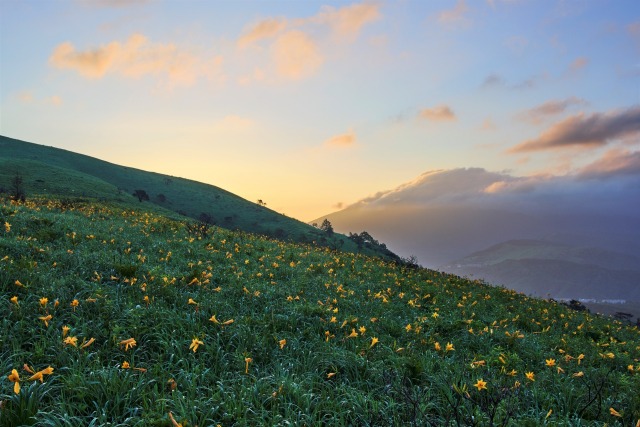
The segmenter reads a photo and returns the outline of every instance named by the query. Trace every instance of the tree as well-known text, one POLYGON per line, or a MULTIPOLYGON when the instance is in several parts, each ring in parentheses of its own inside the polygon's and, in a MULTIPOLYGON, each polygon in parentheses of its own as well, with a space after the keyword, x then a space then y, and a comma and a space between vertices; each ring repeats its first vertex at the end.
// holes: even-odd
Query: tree
POLYGON ((145 190, 140 189, 136 189, 133 194, 133 196, 137 197, 140 203, 141 202, 144 200, 144 201, 148 201, 150 200, 149 196, 146 192, 145 190))
POLYGON ((15 176, 12 178, 11 185, 11 196, 14 201, 20 201, 24 202, 26 199, 26 195, 23 182, 23 178, 19 172, 16 172, 15 176))
POLYGON ((265 203, 262 199, 258 199, 257 202, 258 205, 261 206, 265 206, 267 205, 266 202, 265 203))
POLYGON ((332 225, 329 220, 325 218, 320 227, 320 231, 321 230, 325 232, 329 235, 332 235, 334 232, 332 225))

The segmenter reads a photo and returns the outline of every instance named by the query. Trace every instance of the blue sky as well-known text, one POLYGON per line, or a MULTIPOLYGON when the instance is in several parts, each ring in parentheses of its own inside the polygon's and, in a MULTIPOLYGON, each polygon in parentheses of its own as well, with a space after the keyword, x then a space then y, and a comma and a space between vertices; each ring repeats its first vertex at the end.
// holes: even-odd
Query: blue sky
POLYGON ((612 177, 640 172, 640 4, 628 0, 556 1, 497 0, 437 1, 209 1, 113 0, 23 1, 5 0, 0 3, 0 130, 3 135, 83 153, 113 162, 215 184, 250 200, 262 199, 274 210, 307 221, 373 194, 409 182, 428 170, 478 167, 524 177, 580 175, 589 172, 612 177))

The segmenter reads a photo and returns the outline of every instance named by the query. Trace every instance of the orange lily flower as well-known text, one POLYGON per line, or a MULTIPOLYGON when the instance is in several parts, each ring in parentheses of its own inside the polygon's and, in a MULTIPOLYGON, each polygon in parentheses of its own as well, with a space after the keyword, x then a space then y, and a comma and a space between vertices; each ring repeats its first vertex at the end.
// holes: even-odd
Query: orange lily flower
POLYGON ((137 343, 135 339, 133 338, 128 338, 130 339, 123 340, 118 344, 126 346, 125 347, 125 351, 128 351, 128 349, 133 347, 137 345, 137 343))
POLYGON ((11 373, 8 377, 9 380, 14 383, 14 393, 19 395, 20 391, 20 383, 19 385, 20 378, 18 373, 16 369, 12 369, 11 373))

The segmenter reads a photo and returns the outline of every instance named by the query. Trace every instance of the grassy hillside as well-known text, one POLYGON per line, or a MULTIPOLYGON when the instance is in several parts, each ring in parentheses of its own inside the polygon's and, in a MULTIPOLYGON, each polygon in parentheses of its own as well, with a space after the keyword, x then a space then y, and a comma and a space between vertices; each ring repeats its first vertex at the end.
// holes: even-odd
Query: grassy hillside
POLYGON ((3 313, 0 341, 0 402, 0 426, 35 424, 45 426, 106 425, 132 426, 337 425, 388 425, 631 426, 640 420, 640 332, 638 328, 503 289, 425 269, 409 269, 374 258, 301 244, 285 243, 218 228, 204 230, 144 210, 145 204, 81 202, 68 203, 32 198, 25 204, 0 202, 0 302, 3 313))
POLYGON ((327 246, 354 252, 361 251, 366 254, 383 256, 399 260, 392 252, 370 247, 359 248, 345 236, 337 233, 330 236, 314 227, 237 196, 218 187, 190 180, 117 165, 87 156, 55 148, 30 143, 6 137, 0 135, 0 188, 9 189, 11 180, 19 172, 22 176, 29 195, 54 195, 67 198, 90 197, 110 201, 141 203, 131 195, 137 190, 144 190, 150 199, 144 202, 192 218, 206 221, 228 229, 236 229, 296 242, 314 242, 327 246))

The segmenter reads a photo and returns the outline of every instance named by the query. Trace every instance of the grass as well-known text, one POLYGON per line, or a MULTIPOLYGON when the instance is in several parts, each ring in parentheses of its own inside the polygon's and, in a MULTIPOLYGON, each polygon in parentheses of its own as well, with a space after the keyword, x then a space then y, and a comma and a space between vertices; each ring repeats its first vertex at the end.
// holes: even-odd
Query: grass
POLYGON ((0 425, 224 426, 259 425, 395 425, 634 426, 640 417, 640 331, 636 327, 496 287, 431 270, 410 268, 378 258, 309 245, 271 240, 251 234, 214 227, 203 232, 187 221, 172 219, 127 202, 67 201, 31 197, 26 203, 0 202, 0 303, 4 314, 0 331, 0 371, 4 376, 0 390, 0 425), (22 388, 18 395, 8 377, 15 368, 22 388), (29 377, 49 367, 54 370, 39 381, 29 377))

